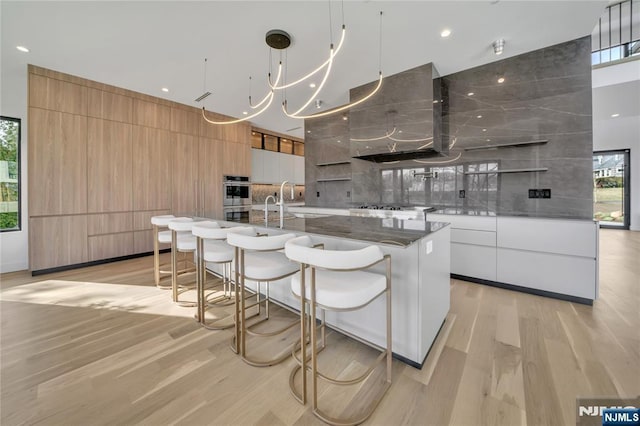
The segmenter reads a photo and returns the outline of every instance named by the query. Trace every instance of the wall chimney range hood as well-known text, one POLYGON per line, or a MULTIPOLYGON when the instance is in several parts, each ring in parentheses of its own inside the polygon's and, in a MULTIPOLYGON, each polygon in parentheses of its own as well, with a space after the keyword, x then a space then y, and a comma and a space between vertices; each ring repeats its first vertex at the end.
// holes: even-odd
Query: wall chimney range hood
MULTIPOLYGON (((378 94, 369 101, 351 109, 349 126, 351 158, 380 163, 394 163, 408 160, 447 157, 450 145, 441 136, 449 132, 444 131, 443 110, 446 106, 446 89, 433 64, 426 64, 385 78, 378 94)), ((350 90, 350 99, 357 99, 366 91, 373 82, 350 90)))

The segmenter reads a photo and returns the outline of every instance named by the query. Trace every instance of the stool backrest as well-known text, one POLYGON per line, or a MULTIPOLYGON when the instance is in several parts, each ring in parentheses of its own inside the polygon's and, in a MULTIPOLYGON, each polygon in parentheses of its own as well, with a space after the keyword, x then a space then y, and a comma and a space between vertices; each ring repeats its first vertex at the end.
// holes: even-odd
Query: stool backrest
POLYGON ((384 258, 384 254, 378 246, 372 245, 361 249, 351 250, 326 250, 312 247, 311 237, 303 236, 288 240, 285 245, 285 253, 288 258, 294 261, 321 268, 336 270, 341 270, 362 269, 372 265, 378 262, 384 258))
POLYGON ((205 227, 201 227, 199 222, 193 226, 192 231, 193 235, 202 238, 206 239, 219 240, 226 240, 228 233, 235 233, 245 235, 255 236, 256 234, 255 228, 251 226, 242 226, 227 228, 211 227, 209 226, 205 227))
POLYGON ((203 221, 199 222, 195 222, 191 230, 192 234, 195 236, 203 238, 212 238, 208 236, 211 232, 217 231, 221 229, 218 223, 214 221, 203 221))
POLYGON ((169 221, 167 225, 169 229, 177 231, 191 231, 194 224, 193 218, 183 217, 178 217, 169 221))
POLYGON ((151 217, 151 224, 154 225, 166 227, 167 226, 169 221, 176 218, 175 217, 174 215, 158 215, 160 216, 155 216, 151 217))
POLYGON ((228 233, 227 238, 227 243, 233 246, 238 247, 243 249, 263 251, 278 250, 283 249, 288 240, 295 238, 295 234, 291 233, 269 236, 251 236, 234 233, 228 233))

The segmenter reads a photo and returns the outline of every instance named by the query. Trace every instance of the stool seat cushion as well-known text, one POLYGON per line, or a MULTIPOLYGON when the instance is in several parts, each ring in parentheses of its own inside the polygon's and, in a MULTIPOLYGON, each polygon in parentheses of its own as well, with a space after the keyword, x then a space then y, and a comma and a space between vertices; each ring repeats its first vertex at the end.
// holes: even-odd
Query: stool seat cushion
POLYGON ((166 227, 167 226, 169 221, 176 218, 175 217, 174 215, 158 215, 160 216, 155 216, 151 217, 151 224, 154 225, 166 227))
MULTIPOLYGON (((335 271, 316 269, 316 303, 332 309, 350 309, 362 306, 374 299, 386 289, 386 279, 385 275, 364 271, 335 271)), ((300 298, 301 280, 301 273, 299 272, 292 276, 291 285, 292 292, 300 298)), ((311 268, 305 268, 305 298, 310 301, 311 281, 311 268)))
MULTIPOLYGON (((283 253, 279 252, 245 252, 245 276, 250 279, 266 281, 291 274, 299 269, 299 264, 289 261, 283 253)), ((235 272, 235 261, 233 268, 235 272)))
POLYGON ((208 262, 218 262, 216 263, 230 262, 234 259, 234 248, 230 246, 224 241, 209 240, 205 240, 204 242, 203 259, 208 262))

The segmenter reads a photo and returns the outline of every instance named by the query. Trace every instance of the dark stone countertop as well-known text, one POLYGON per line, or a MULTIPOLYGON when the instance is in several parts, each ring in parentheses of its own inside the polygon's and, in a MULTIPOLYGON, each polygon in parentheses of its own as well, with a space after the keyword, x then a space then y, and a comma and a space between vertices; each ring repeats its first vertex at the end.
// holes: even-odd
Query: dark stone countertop
MULTIPOLYGON (((402 220, 390 218, 357 217, 349 216, 331 216, 311 218, 299 218, 289 216, 285 216, 283 231, 299 232, 311 234, 349 239, 373 243, 406 247, 430 234, 449 226, 449 223, 437 222, 426 222, 422 220, 402 220)), ((249 224, 264 228, 265 224, 263 216, 252 215, 249 224)), ((279 230, 279 219, 270 214, 268 228, 279 230)), ((216 215, 204 214, 204 218, 220 220, 216 215)))

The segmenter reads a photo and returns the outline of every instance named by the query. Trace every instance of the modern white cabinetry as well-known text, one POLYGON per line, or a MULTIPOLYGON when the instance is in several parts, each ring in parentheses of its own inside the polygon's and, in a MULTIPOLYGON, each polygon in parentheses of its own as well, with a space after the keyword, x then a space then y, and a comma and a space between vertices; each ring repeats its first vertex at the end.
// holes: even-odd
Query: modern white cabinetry
POLYGON ((297 184, 304 184, 304 157, 264 150, 258 149, 252 149, 252 183, 279 184, 285 180, 297 184))
POLYGON ((496 266, 496 217, 432 214, 428 213, 426 218, 430 221, 451 222, 451 270, 453 274, 493 281, 497 281, 496 266))
POLYGON ((598 223, 587 220, 574 220, 543 218, 508 217, 504 216, 495 217, 462 215, 428 214, 427 219, 431 221, 451 222, 451 273, 503 285, 522 287, 541 294, 549 293, 594 301, 598 293, 598 223))
POLYGON ((532 218, 498 217, 497 260, 497 281, 539 290, 593 300, 598 295, 598 227, 596 222, 590 221, 532 218))

